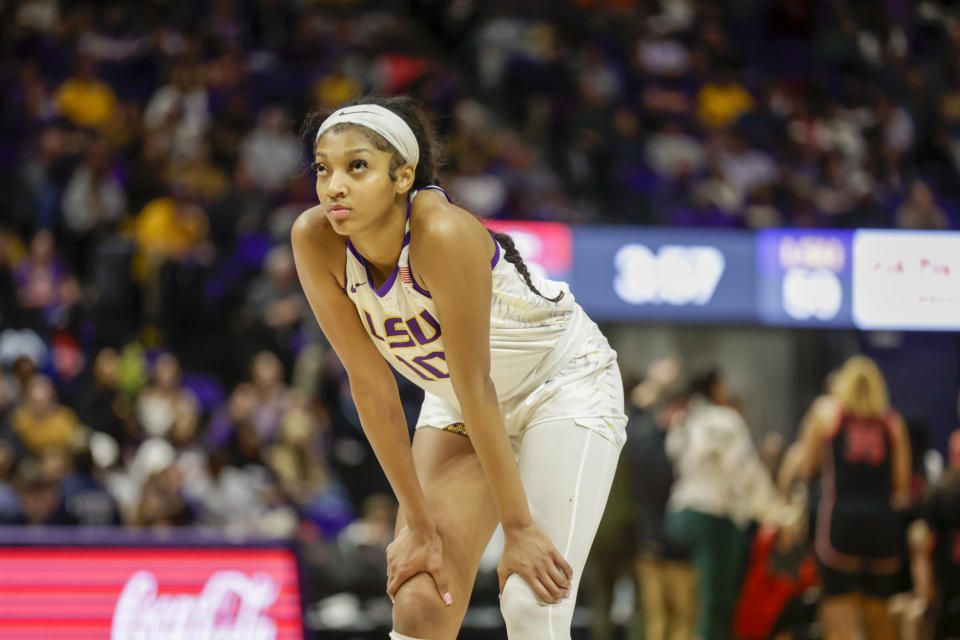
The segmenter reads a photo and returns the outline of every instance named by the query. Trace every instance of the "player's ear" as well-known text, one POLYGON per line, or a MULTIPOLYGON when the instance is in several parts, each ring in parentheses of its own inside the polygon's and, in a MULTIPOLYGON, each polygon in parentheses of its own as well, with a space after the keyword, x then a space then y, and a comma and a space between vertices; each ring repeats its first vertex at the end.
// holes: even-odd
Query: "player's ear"
POLYGON ((398 194, 404 194, 410 191, 413 185, 415 178, 415 169, 410 163, 406 163, 398 168, 396 174, 395 189, 398 194))

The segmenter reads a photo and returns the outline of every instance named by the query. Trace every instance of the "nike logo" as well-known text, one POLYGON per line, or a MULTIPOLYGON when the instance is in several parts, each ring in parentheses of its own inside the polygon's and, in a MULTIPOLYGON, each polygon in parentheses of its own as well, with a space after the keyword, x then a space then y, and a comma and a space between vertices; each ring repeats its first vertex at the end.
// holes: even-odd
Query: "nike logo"
POLYGON ((350 284, 350 289, 351 293, 356 293, 358 287, 362 286, 367 283, 366 282, 366 281, 355 284, 350 284))

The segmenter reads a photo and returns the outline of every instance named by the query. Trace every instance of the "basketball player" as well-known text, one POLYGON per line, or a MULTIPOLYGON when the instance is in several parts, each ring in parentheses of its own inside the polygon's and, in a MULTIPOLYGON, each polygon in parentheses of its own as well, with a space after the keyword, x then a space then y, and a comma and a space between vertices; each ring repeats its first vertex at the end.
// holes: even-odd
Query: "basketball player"
POLYGON ((821 610, 826 640, 837 640, 856 637, 862 623, 867 639, 880 640, 897 637, 896 626, 887 609, 887 601, 897 590, 905 536, 897 509, 908 503, 911 457, 909 439, 902 419, 889 405, 886 386, 881 372, 874 362, 865 356, 853 356, 838 372, 829 395, 821 396, 807 414, 802 430, 802 475, 809 477, 820 471, 821 495, 817 516, 814 545, 820 568, 824 594, 821 610))
MULTIPOLYGON (((920 519, 912 523, 908 531, 908 538, 911 554, 911 572, 914 583, 914 597, 903 603, 906 624, 913 637, 920 637, 926 621, 932 617, 933 627, 932 638, 954 640, 960 638, 960 429, 953 432, 948 441, 948 467, 943 476, 931 488, 919 506, 920 519), (929 616, 927 611, 931 606, 933 615, 929 616)), ((902 640, 909 640, 907 634, 901 634, 902 640)))
POLYGON ((506 541, 498 568, 502 612, 510 640, 568 640, 578 583, 607 498, 624 435, 623 393, 614 350, 571 296, 568 286, 530 275, 508 236, 489 233, 474 216, 451 203, 436 183, 437 148, 422 113, 410 98, 369 98, 335 111, 319 126, 315 141, 316 188, 320 204, 299 216, 291 235, 300 280, 321 327, 344 364, 363 428, 400 504, 396 536, 388 551, 388 594, 393 600, 393 640, 454 640, 464 615, 482 552, 499 522, 506 541), (412 446, 389 365, 426 391, 412 446))

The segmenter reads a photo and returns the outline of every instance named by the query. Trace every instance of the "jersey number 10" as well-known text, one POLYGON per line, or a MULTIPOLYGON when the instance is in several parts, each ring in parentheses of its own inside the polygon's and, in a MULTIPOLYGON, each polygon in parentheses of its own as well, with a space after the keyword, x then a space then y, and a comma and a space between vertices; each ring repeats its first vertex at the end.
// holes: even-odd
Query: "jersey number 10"
MULTIPOLYGON (((418 315, 432 330, 432 335, 427 337, 416 316, 405 319, 398 317, 388 317, 383 321, 382 336, 377 330, 369 313, 364 309, 363 313, 370 336, 387 344, 391 350, 425 346, 438 340, 441 334, 439 322, 425 309, 418 315)), ((450 374, 438 368, 432 361, 445 360, 445 353, 440 349, 429 353, 411 358, 412 362, 394 352, 391 355, 425 381, 435 381, 448 378, 450 374)))

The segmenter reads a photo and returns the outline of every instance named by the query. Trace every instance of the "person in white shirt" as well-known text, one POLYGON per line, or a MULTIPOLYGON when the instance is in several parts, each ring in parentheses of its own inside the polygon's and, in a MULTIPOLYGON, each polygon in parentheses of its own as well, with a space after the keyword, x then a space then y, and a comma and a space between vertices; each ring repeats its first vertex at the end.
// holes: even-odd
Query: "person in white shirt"
POLYGON ((697 637, 701 640, 720 640, 729 637, 729 627, 739 589, 738 578, 746 547, 745 531, 750 521, 771 518, 781 505, 780 497, 756 450, 747 424, 737 411, 726 405, 726 384, 718 371, 711 371, 700 376, 693 382, 684 420, 669 432, 666 444, 667 454, 674 461, 676 477, 668 504, 666 531, 668 539, 689 549, 693 563, 699 575, 700 612, 697 627, 697 637))

